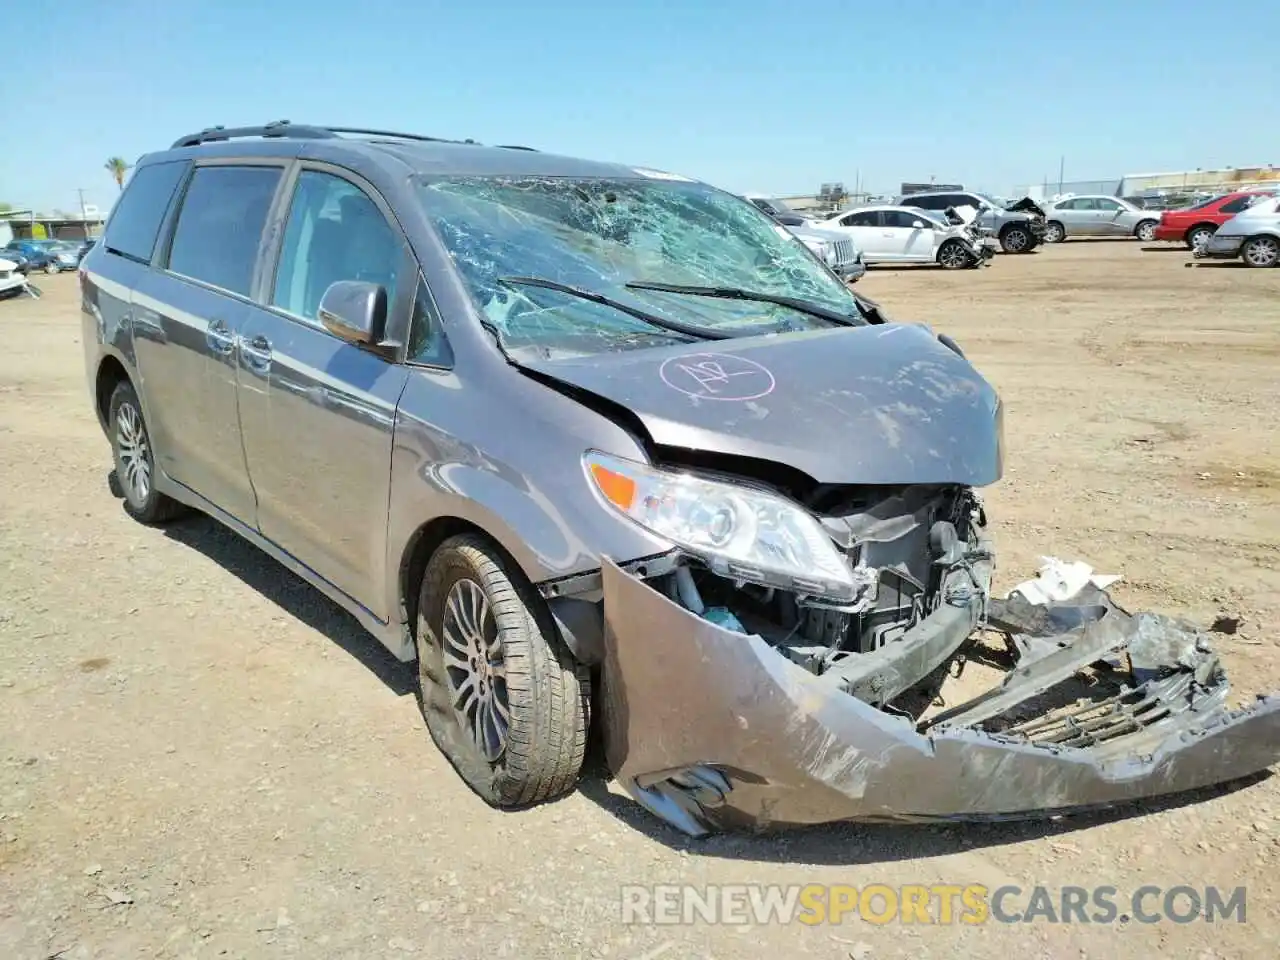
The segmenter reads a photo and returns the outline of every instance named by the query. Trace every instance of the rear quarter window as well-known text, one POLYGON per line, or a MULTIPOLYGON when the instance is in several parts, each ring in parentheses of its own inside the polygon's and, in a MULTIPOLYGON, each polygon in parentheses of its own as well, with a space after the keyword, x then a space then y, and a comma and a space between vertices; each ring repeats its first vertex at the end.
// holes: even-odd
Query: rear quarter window
POLYGON ((160 228, 176 189, 189 165, 189 161, 171 161, 146 165, 135 171, 118 202, 107 226, 103 246, 109 251, 146 263, 150 263, 160 228))

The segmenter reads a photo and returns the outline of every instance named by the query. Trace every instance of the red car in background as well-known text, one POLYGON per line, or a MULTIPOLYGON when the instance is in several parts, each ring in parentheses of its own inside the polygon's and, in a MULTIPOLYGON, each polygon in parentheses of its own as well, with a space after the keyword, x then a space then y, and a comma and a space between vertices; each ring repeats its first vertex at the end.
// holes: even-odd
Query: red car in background
POLYGON ((1270 195, 1268 191, 1255 190, 1235 192, 1219 196, 1185 209, 1164 211, 1154 233, 1154 240, 1184 242, 1191 250, 1204 244, 1222 224, 1252 204, 1257 198, 1270 195))

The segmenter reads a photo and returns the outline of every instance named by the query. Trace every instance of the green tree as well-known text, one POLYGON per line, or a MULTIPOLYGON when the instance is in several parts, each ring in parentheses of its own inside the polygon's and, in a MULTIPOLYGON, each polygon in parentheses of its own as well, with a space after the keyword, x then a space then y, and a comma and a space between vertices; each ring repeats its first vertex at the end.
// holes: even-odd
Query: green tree
POLYGON ((125 176, 131 165, 121 157, 117 156, 113 156, 107 160, 104 166, 117 182, 118 187, 122 190, 125 176))

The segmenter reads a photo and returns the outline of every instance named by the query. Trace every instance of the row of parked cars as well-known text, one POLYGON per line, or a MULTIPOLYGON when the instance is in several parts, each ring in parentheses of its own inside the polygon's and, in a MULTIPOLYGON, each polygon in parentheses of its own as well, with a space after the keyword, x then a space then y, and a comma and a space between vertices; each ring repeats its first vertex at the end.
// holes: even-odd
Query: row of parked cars
POLYGON ((868 263, 936 263, 948 269, 974 268, 988 263, 997 251, 1016 254, 1029 252, 1045 241, 1046 225, 1043 210, 1030 199, 1007 205, 981 194, 965 192, 929 192, 900 197, 890 202, 866 205, 817 218, 802 216, 777 198, 751 194, 746 198, 800 238, 837 273, 850 280, 862 275, 868 263))
POLYGON ((815 217, 801 215, 776 198, 751 194, 746 198, 798 236, 837 273, 852 281, 861 276, 867 264, 900 262, 937 263, 946 268, 976 267, 988 262, 993 252, 1027 253, 1043 243, 1058 243, 1077 237, 1131 237, 1145 242, 1164 241, 1183 243, 1198 257, 1239 257, 1251 266, 1273 266, 1280 261, 1280 199, 1271 191, 1253 189, 1209 197, 1181 209, 1154 210, 1125 199, 1103 195, 1071 195, 1040 204, 1028 198, 1010 204, 979 193, 958 191, 918 193, 899 197, 892 201, 815 217))
POLYGON ((1132 236, 1144 241, 1164 241, 1184 244, 1198 258, 1239 258, 1252 267, 1270 267, 1280 263, 1280 198, 1273 190, 1249 189, 1202 198, 1179 209, 1152 210, 1120 198, 1105 196, 1076 196, 1058 199, 1045 207, 1047 242, 1060 242, 1071 236, 1132 236))
POLYGON ((38 290, 28 282, 28 275, 34 271, 42 271, 47 274, 76 270, 87 252, 92 248, 96 241, 92 238, 78 241, 54 240, 14 240, 0 248, 0 297, 7 298, 25 293, 38 297, 38 290))
POLYGON ((0 257, 14 264, 14 269, 22 274, 37 271, 53 274, 77 269, 84 255, 96 242, 91 238, 82 240, 25 239, 12 241, 0 249, 0 257))

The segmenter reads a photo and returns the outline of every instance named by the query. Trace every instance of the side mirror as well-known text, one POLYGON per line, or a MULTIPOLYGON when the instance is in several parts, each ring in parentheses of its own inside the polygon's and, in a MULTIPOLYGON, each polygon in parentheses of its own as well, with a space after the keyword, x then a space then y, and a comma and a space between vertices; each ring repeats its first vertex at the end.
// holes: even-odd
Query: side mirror
POLYGON ((363 281, 336 281, 328 287, 322 297, 318 310, 318 318, 325 329, 344 340, 354 343, 375 344, 383 339, 387 314, 387 292, 383 286, 363 281))
POLYGON ((923 221, 917 219, 913 221, 911 225, 913 229, 924 229, 925 225, 923 221))

